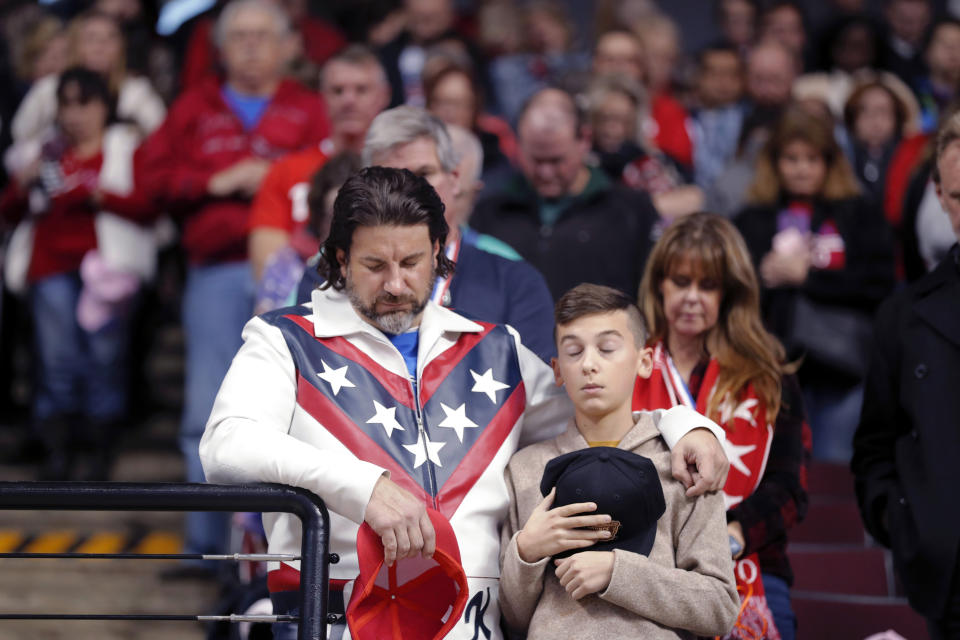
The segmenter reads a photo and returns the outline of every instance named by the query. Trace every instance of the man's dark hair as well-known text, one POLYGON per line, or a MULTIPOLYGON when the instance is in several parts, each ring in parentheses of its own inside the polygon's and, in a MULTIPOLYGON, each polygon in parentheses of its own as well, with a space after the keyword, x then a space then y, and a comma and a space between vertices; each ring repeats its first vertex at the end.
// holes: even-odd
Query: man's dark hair
POLYGON ((56 92, 58 104, 62 104, 66 97, 66 90, 74 85, 78 91, 78 97, 81 104, 86 104, 93 100, 101 102, 107 107, 107 125, 115 121, 115 113, 116 101, 111 93, 106 78, 97 72, 78 66, 67 68, 60 76, 56 92))
POLYGON ((706 46, 697 53, 696 57, 698 69, 702 72, 706 64, 708 58, 712 55, 720 54, 734 56, 742 70, 744 62, 737 50, 732 46, 721 41, 718 41, 706 46))
POLYGON ((309 229, 321 242, 326 239, 320 236, 320 230, 324 227, 325 219, 328 213, 325 209, 325 198, 331 190, 338 190, 347 180, 351 176, 358 172, 362 166, 359 154, 348 150, 335 155, 325 162, 322 167, 311 177, 307 200, 310 213, 309 222, 309 229))
POLYGON ((424 179, 407 170, 373 166, 364 169, 343 184, 335 201, 330 233, 323 244, 322 259, 317 268, 327 281, 321 288, 333 287, 337 292, 344 289, 346 281, 337 258, 338 249, 349 255, 356 227, 397 226, 413 226, 422 224, 427 226, 431 243, 437 242, 440 248, 436 270, 438 276, 445 277, 453 273, 455 264, 445 256, 444 249, 449 229, 444 216, 444 204, 432 186, 424 179))
POLYGON ((555 330, 554 335, 556 340, 558 328, 562 325, 567 325, 584 316, 607 313, 622 310, 627 312, 628 324, 638 349, 644 347, 649 335, 645 320, 636 304, 623 292, 610 287, 588 283, 583 283, 566 292, 556 303, 554 311, 555 330))

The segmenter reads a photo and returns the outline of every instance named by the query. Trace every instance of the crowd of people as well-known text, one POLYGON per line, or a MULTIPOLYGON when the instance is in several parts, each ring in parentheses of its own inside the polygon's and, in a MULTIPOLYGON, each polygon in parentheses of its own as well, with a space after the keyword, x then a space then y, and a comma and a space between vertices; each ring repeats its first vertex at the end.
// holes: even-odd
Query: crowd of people
MULTIPOLYGON (((471 591, 486 611, 502 561, 515 600, 475 616, 473 625, 529 627, 540 593, 528 593, 524 580, 543 580, 545 551, 520 537, 540 498, 505 517, 508 496, 488 487, 503 475, 530 484, 529 468, 506 468, 517 447, 557 436, 555 456, 583 448, 559 432, 571 411, 550 384, 566 382, 580 435, 615 447, 630 429, 610 435, 569 389, 575 366, 556 326, 591 327, 590 318, 638 304, 646 328, 628 341, 650 366, 631 369, 632 410, 657 412, 643 427, 664 437, 650 452, 673 450, 673 476, 698 491, 721 489, 741 608, 731 637, 795 637, 787 532, 807 511, 806 476, 810 459, 853 465, 866 528, 893 551, 913 605, 929 618, 934 638, 960 634, 960 540, 937 525, 937 509, 949 506, 946 475, 960 426, 946 365, 956 372, 960 303, 940 291, 956 285, 960 165, 960 17, 953 4, 926 0, 728 1, 709 2, 713 31, 678 15, 653 0, 409 0, 315 3, 299 0, 231 0, 194 10, 183 0, 61 0, 4 5, 0 113, 3 311, 0 353, 5 407, 19 367, 11 344, 30 342, 30 420, 16 456, 39 458, 39 477, 55 480, 108 478, 118 438, 130 428, 143 344, 133 339, 160 270, 173 271, 184 338, 184 392, 179 441, 189 481, 248 479, 302 485, 327 499, 352 580, 357 526, 366 521, 401 557, 423 549, 430 518, 410 507, 417 526, 395 525, 391 505, 431 501, 457 533, 484 540, 475 550, 459 547, 471 591), (368 445, 341 432, 352 422, 375 425, 384 457, 366 458, 368 445), (322 472, 292 440, 327 451, 322 472), (505 414, 466 418, 478 397, 505 414), (718 438, 731 464, 728 476, 715 472, 718 438), (462 460, 460 475, 440 463, 442 447, 462 460), (364 407, 341 391, 364 387, 364 407), (923 420, 948 425, 928 435, 923 420), (402 212, 385 218, 371 203, 402 212), (588 311, 563 315, 585 299, 588 311), (272 427, 261 434, 243 421, 272 427)), ((187 516, 186 552, 223 553, 229 528, 226 514, 192 513, 187 516)), ((284 516, 265 523, 272 548, 286 549, 297 535, 284 516)), ((274 595, 296 591, 297 571, 286 565, 270 568, 274 595)), ((712 583, 720 612, 733 584, 712 583)), ((724 633, 688 615, 695 633, 724 633)), ((637 614, 628 588, 618 604, 637 614)), ((293 600, 277 596, 275 607, 291 611, 293 600)))

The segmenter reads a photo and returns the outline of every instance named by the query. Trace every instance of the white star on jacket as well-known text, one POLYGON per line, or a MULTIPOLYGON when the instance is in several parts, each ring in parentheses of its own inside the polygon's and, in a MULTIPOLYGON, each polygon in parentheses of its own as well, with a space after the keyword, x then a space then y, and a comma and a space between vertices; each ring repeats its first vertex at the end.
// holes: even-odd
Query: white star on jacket
POLYGON ((739 418, 747 422, 754 428, 758 426, 753 414, 753 409, 758 403, 758 399, 754 398, 749 398, 733 407, 733 402, 723 402, 720 408, 721 413, 720 420, 720 424, 726 424, 730 422, 731 417, 735 419, 739 418))
POLYGON ((442 403, 440 405, 446 416, 443 421, 439 423, 438 427, 454 429, 460 442, 463 443, 463 437, 464 429, 469 428, 475 428, 479 426, 465 416, 465 403, 461 404, 457 409, 453 409, 442 403))
POLYGON ((317 373, 317 376, 329 383, 331 386, 334 396, 337 396, 339 392, 343 387, 354 388, 356 385, 347 379, 346 374, 348 367, 347 365, 337 369, 332 369, 325 361, 321 360, 321 363, 324 368, 323 373, 317 373))
POLYGON ((492 403, 496 404, 496 391, 509 388, 509 385, 500 382, 494 379, 492 373, 492 368, 491 368, 481 375, 472 370, 470 372, 476 382, 470 391, 477 393, 483 393, 488 396, 492 403))
POLYGON ((404 427, 395 419, 396 407, 386 408, 378 402, 374 400, 375 415, 366 421, 369 424, 378 424, 382 425, 388 438, 392 437, 393 430, 405 431, 404 427))
POLYGON ((738 445, 734 444, 728 439, 724 439, 722 445, 724 449, 731 466, 743 474, 749 476, 751 472, 742 460, 742 456, 755 450, 758 445, 738 445))
POLYGON ((413 464, 414 469, 418 468, 428 459, 439 467, 442 467, 439 457, 438 452, 447 443, 443 442, 431 442, 422 431, 420 433, 416 444, 401 445, 416 457, 413 464))

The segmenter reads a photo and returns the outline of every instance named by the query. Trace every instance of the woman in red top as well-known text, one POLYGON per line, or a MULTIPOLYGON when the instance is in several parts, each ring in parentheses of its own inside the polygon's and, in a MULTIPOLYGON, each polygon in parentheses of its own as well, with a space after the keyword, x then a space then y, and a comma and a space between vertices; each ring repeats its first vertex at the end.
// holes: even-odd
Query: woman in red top
POLYGON ((794 577, 786 554, 786 530, 804 516, 807 504, 803 467, 808 456, 809 431, 805 422, 800 390, 777 339, 764 329, 759 310, 759 287, 749 254, 740 235, 728 220, 712 214, 697 213, 680 219, 667 228, 650 255, 638 295, 650 331, 655 369, 649 379, 637 378, 633 409, 658 409, 684 404, 717 421, 726 431, 725 449, 731 464, 724 490, 732 555, 736 562, 736 576, 743 606, 731 636, 737 638, 793 639, 795 622, 789 599, 789 585, 794 577))
POLYGON ((95 72, 75 66, 62 74, 57 90, 57 136, 46 143, 40 160, 9 185, 0 199, 0 214, 8 222, 33 221, 33 240, 26 274, 30 310, 33 320, 36 382, 33 401, 34 422, 49 453, 43 476, 53 480, 72 476, 90 479, 108 474, 110 432, 126 411, 126 360, 132 307, 140 282, 140 274, 114 268, 97 241, 102 229, 95 220, 102 210, 143 215, 149 204, 133 195, 132 158, 136 143, 121 133, 107 135, 113 102, 105 79, 95 72), (124 195, 109 194, 105 189, 116 189, 124 195), (76 460, 70 458, 77 452, 85 454, 76 460))

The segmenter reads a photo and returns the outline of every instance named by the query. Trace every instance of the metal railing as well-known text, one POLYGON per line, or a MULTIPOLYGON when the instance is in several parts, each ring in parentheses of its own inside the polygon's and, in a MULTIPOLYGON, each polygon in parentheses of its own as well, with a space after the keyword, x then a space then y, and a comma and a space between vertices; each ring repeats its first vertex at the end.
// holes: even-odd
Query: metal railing
POLYGON ((325 640, 327 619, 328 564, 338 560, 329 554, 329 516, 324 504, 317 496, 303 489, 271 484, 239 485, 223 485, 184 483, 47 482, 0 482, 0 510, 167 511, 239 511, 284 512, 298 516, 302 523, 302 543, 300 556, 260 554, 201 555, 197 554, 146 554, 16 553, 0 554, 0 558, 144 559, 265 560, 300 560, 300 616, 227 616, 120 614, 40 614, 0 613, 0 620, 27 619, 90 620, 185 620, 243 622, 299 622, 298 639, 303 640, 325 640))

